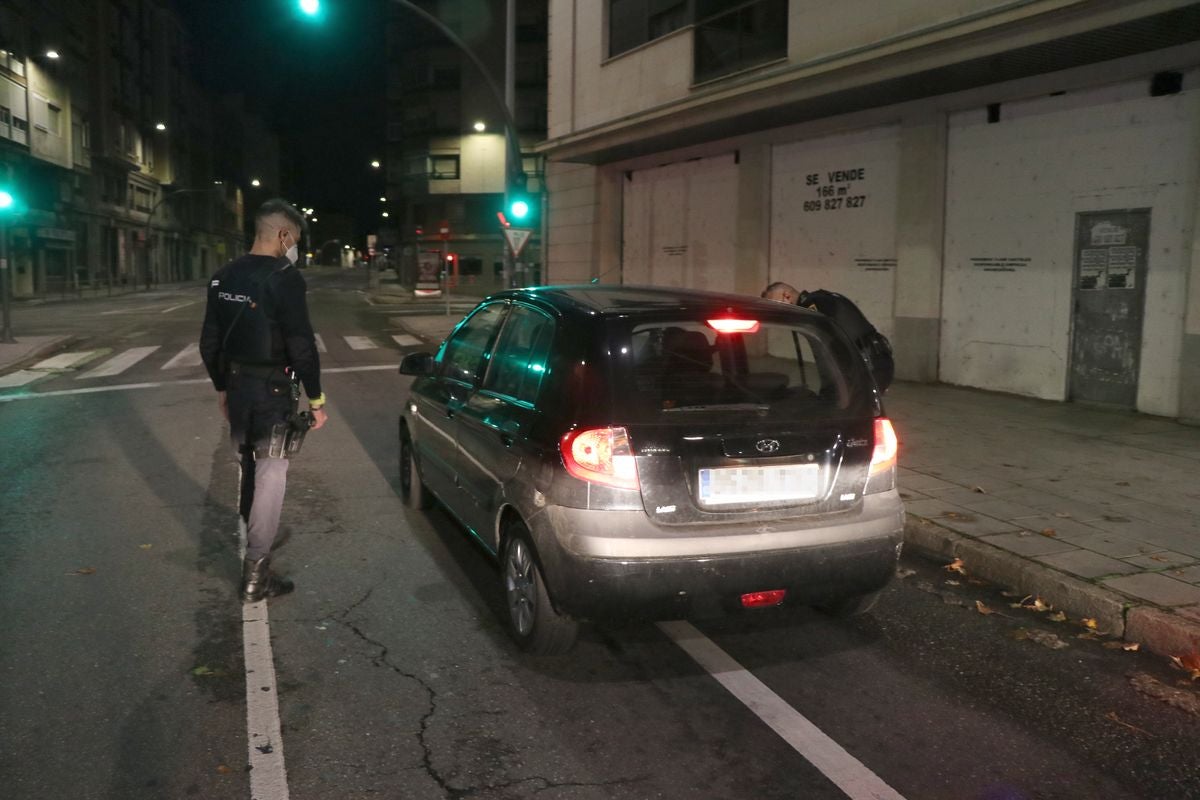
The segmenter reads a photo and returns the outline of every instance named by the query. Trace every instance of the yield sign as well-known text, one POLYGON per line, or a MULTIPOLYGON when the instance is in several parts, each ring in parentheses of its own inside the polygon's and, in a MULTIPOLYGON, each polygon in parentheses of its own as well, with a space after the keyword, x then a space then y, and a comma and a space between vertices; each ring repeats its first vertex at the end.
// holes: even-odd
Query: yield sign
POLYGON ((531 237, 533 230, 526 228, 517 228, 509 227, 503 229, 503 231, 513 255, 513 258, 517 258, 531 237))

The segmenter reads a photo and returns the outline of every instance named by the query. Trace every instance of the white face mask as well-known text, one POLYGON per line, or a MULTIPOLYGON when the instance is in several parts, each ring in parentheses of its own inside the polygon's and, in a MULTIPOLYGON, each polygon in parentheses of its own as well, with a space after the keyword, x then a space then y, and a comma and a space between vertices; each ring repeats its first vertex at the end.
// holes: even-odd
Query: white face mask
POLYGON ((285 251, 284 257, 288 260, 290 264, 295 265, 298 260, 298 243, 294 242, 292 246, 285 251))

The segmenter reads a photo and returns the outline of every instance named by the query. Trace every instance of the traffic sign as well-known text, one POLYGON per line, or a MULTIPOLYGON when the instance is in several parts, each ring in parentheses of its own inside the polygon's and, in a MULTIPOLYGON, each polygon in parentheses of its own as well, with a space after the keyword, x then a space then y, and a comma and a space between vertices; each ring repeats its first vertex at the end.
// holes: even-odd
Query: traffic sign
POLYGON ((523 228, 507 227, 502 230, 508 243, 514 259, 518 257, 526 244, 532 236, 533 230, 528 228, 523 228))

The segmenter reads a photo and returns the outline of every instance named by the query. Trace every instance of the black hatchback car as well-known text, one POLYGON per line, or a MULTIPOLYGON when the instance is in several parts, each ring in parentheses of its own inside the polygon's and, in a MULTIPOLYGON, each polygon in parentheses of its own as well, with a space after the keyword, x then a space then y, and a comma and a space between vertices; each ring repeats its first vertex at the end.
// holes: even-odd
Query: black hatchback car
POLYGON ((404 498, 419 509, 436 497, 500 563, 512 633, 519 646, 537 653, 563 652, 573 644, 579 619, 643 617, 665 619, 760 607, 812 605, 837 615, 865 611, 893 574, 901 546, 904 511, 895 484, 897 439, 864 360, 839 327, 818 313, 767 300, 676 289, 591 285, 518 289, 490 296, 461 321, 436 353, 408 354, 399 371, 417 377, 399 419, 400 473, 404 498))

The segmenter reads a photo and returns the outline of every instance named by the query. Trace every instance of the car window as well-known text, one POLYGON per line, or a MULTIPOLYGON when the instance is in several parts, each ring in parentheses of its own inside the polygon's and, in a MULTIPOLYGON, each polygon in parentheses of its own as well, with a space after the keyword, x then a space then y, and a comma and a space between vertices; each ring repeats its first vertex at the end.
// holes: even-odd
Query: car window
POLYGON ((447 341, 440 355, 442 377, 474 385, 482 372, 487 349, 504 316, 506 308, 503 303, 491 303, 479 309, 463 322, 447 341))
POLYGON ((650 321, 622 321, 615 332, 623 349, 615 374, 613 397, 624 418, 634 421, 669 421, 703 413, 750 414, 771 419, 826 418, 869 413, 875 398, 860 357, 824 319, 789 322, 760 321, 751 331, 719 334, 701 315, 700 319, 681 317, 650 321))
POLYGON ((537 310, 517 304, 512 308, 495 348, 482 388, 532 404, 536 404, 538 392, 546 370, 555 327, 553 319, 537 310))

